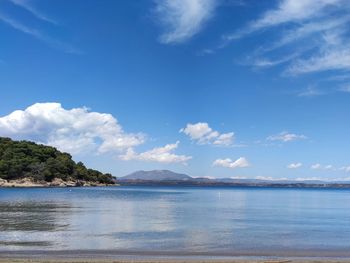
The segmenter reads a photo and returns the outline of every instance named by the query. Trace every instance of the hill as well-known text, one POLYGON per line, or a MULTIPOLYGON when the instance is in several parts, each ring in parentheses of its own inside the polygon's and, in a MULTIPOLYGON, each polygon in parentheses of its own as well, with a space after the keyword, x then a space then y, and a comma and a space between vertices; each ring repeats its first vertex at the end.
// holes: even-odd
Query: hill
POLYGON ((56 181, 61 182, 69 182, 72 184, 87 183, 110 184, 114 184, 115 180, 111 174, 105 174, 95 170, 86 168, 82 162, 75 163, 70 154, 61 152, 53 147, 42 145, 27 141, 15 141, 8 138, 0 137, 0 180, 7 181, 29 179, 33 182, 51 182, 56 181))
POLYGON ((331 182, 316 180, 274 180, 252 179, 222 178, 192 177, 185 174, 180 174, 167 170, 155 170, 151 171, 138 171, 123 177, 118 178, 118 183, 122 185, 176 185, 199 186, 221 186, 244 187, 280 187, 287 188, 291 187, 306 188, 350 188, 350 181, 335 181, 331 182))
POLYGON ((137 171, 123 177, 119 178, 118 179, 122 181, 129 180, 150 181, 183 181, 192 180, 193 178, 185 174, 181 174, 177 173, 167 170, 153 170, 151 171, 137 171))

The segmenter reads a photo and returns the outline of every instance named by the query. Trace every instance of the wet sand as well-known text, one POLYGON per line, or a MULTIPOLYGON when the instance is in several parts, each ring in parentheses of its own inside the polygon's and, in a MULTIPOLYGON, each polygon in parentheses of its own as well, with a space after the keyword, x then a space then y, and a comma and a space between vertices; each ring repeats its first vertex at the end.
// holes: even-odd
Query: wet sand
POLYGON ((350 259, 346 260, 342 259, 316 259, 318 260, 310 259, 304 259, 300 260, 290 259, 275 259, 271 260, 267 259, 93 259, 95 258, 76 259, 44 258, 40 259, 36 258, 34 259, 30 258, 24 259, 19 259, 3 258, 5 259, 0 259, 0 263, 64 263, 91 263, 93 262, 102 263, 163 263, 207 263, 211 262, 216 263, 346 263, 350 262, 350 259))

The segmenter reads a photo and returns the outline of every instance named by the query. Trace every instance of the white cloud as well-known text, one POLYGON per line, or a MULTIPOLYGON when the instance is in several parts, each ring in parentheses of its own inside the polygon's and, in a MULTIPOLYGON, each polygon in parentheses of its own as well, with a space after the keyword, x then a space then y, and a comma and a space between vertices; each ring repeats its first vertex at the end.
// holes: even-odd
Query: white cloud
POLYGON ((37 18, 46 22, 48 22, 52 24, 57 25, 58 23, 54 20, 50 18, 46 15, 41 12, 37 9, 27 0, 8 0, 10 1, 14 4, 23 8, 29 12, 37 18))
POLYGON ((299 181, 308 181, 312 180, 317 181, 322 181, 331 183, 338 182, 346 181, 350 181, 350 177, 336 178, 332 178, 316 177, 309 177, 305 178, 297 178, 294 180, 299 181))
POLYGON ((267 140, 272 141, 277 141, 288 142, 293 141, 306 139, 307 137, 305 135, 299 134, 290 133, 286 131, 285 131, 275 135, 274 135, 267 137, 267 140))
POLYGON ((0 20, 13 28, 26 34, 28 34, 34 37, 39 39, 44 40, 44 36, 37 30, 31 28, 23 24, 22 24, 14 19, 11 18, 1 13, 0 14, 0 20))
POLYGON ((165 31, 160 38, 161 43, 181 43, 186 41, 199 32, 207 21, 211 18, 216 7, 217 1, 213 0, 156 0, 156 7, 155 12, 165 31))
POLYGON ((343 92, 350 93, 350 83, 348 83, 341 85, 342 86, 338 89, 343 92))
POLYGON ((330 48, 327 48, 323 51, 312 56, 308 58, 299 59, 291 64, 287 69, 286 73, 294 75, 298 74, 315 72, 333 70, 350 70, 350 45, 336 45, 330 48))
POLYGON ((302 163, 298 162, 299 163, 292 163, 287 166, 288 169, 297 169, 301 167, 302 167, 302 163))
POLYGON ((325 170, 342 171, 348 173, 350 173, 350 166, 343 166, 339 168, 336 167, 330 164, 326 165, 322 165, 322 164, 317 163, 312 165, 311 164, 310 169, 317 170, 325 170))
POLYGON ((322 91, 317 88, 313 86, 308 86, 307 88, 303 90, 298 93, 298 96, 303 97, 311 97, 323 95, 325 94, 324 91, 322 91))
MULTIPOLYGON (((346 0, 279 0, 274 8, 272 7, 242 28, 232 33, 223 36, 223 43, 219 48, 227 46, 230 42, 258 32, 262 34, 271 34, 266 37, 264 42, 260 41, 253 52, 246 57, 247 62, 240 63, 255 67, 265 68, 279 66, 283 76, 295 76, 303 74, 308 74, 326 71, 335 75, 350 71, 350 37, 349 33, 350 23, 350 1, 346 0)), ((320 95, 312 92, 305 92, 300 96, 309 96, 320 95)), ((345 91, 341 87, 338 91, 345 91)), ((338 82, 334 78, 333 82, 338 82)))
POLYGON ((191 156, 179 155, 174 154, 173 151, 178 147, 179 143, 179 141, 175 142, 177 143, 172 144, 168 144, 163 147, 158 147, 148 151, 141 153, 137 153, 131 148, 129 148, 125 154, 119 156, 119 158, 126 161, 133 160, 137 160, 154 162, 167 163, 182 163, 186 164, 186 162, 192 158, 191 156))
POLYGON ((229 133, 221 134, 214 140, 213 144, 216 145, 228 146, 232 144, 233 142, 234 137, 234 133, 232 132, 229 133))
POLYGON ((284 181, 289 179, 287 178, 276 178, 268 176, 258 176, 253 179, 268 181, 284 181))
POLYGON ((309 168, 314 169, 321 169, 321 164, 317 163, 317 164, 310 165, 312 166, 309 168))
POLYGON ((55 39, 44 34, 40 31, 34 28, 32 28, 0 12, 0 21, 1 21, 14 29, 31 36, 47 44, 52 47, 62 51, 66 53, 75 54, 82 54, 80 53, 82 52, 68 44, 55 39))
POLYGON ((320 16, 324 10, 333 6, 338 6, 346 1, 342 0, 317 0, 319 1, 311 0, 283 0, 279 2, 277 7, 264 13, 261 17, 256 20, 251 22, 248 26, 232 34, 225 37, 227 40, 231 40, 240 38, 246 35, 262 29, 277 26, 282 24, 291 22, 295 23, 299 23, 304 21, 310 19, 320 16))
POLYGON ((294 53, 296 54, 292 54, 285 57, 274 60, 273 60, 266 58, 258 58, 254 60, 250 63, 247 63, 257 67, 262 67, 266 68, 271 67, 285 63, 286 63, 293 59, 293 58, 297 57, 298 53, 294 53))
POLYGON ((337 30, 350 21, 350 16, 346 16, 337 18, 331 18, 319 21, 318 20, 300 24, 296 29, 286 31, 282 36, 280 40, 266 48, 265 51, 269 51, 278 48, 292 43, 299 40, 309 37, 313 35, 317 35, 321 34, 321 36, 326 33, 333 32, 331 31, 337 30))
POLYGON ((65 109, 58 103, 37 103, 24 110, 17 110, 8 115, 4 116, 0 118, 0 136, 7 136, 18 139, 26 139, 57 147, 58 149, 72 153, 80 153, 95 149, 102 153, 107 152, 119 152, 144 143, 144 135, 139 133, 138 134, 126 133, 116 119, 110 114, 94 112, 90 112, 87 108, 74 108, 69 110, 65 109))
POLYGON ((186 127, 181 129, 180 132, 185 134, 190 137, 191 140, 195 141, 199 144, 211 144, 219 146, 229 146, 233 144, 234 138, 234 133, 232 132, 220 134, 219 132, 214 130, 210 127, 208 123, 204 123, 198 122, 200 123, 192 124, 190 123, 186 125, 186 127))
POLYGON ((322 165, 318 163, 314 164, 309 167, 314 170, 330 170, 334 169, 333 165, 327 164, 329 165, 322 165))
POLYGON ((344 171, 348 173, 350 173, 350 166, 344 166, 338 169, 341 171, 344 171))
POLYGON ((223 159, 218 159, 213 162, 213 166, 218 166, 235 169, 236 168, 242 168, 249 167, 250 165, 248 161, 245 157, 241 157, 234 161, 229 158, 223 159))
POLYGON ((293 180, 298 181, 311 181, 309 180, 316 181, 327 181, 329 180, 324 178, 318 177, 300 177, 293 180))
POLYGON ((327 170, 333 169, 333 166, 331 165, 327 165, 323 168, 327 170))
POLYGON ((249 179, 245 176, 234 176, 230 177, 230 179, 240 180, 249 179))

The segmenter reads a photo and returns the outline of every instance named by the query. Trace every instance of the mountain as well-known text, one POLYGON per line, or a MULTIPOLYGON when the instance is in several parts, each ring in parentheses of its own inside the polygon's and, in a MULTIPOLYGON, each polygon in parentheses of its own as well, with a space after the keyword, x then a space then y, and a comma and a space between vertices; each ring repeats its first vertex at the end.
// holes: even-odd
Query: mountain
POLYGON ((27 182, 30 181, 36 184, 47 185, 46 182, 54 182, 64 185, 66 181, 71 185, 76 185, 89 183, 98 184, 115 184, 115 178, 110 174, 105 174, 95 170, 86 168, 82 162, 75 163, 70 154, 58 151, 56 148, 38 144, 28 141, 15 141, 9 138, 0 137, 0 180, 2 185, 12 182, 17 185, 21 183, 13 181, 27 182))
POLYGON ((350 188, 350 181, 329 182, 317 180, 305 180, 301 181, 295 180, 273 180, 251 179, 223 178, 192 177, 188 175, 176 173, 168 170, 155 170, 151 171, 138 171, 117 179, 121 185, 181 185, 204 186, 237 186, 260 187, 286 187, 284 188, 293 187, 321 187, 350 188))
POLYGON ((140 170, 142 171, 137 171, 135 172, 120 178, 117 179, 120 181, 130 181, 128 180, 139 181, 186 181, 193 180, 193 178, 185 174, 181 174, 177 173, 167 170, 158 170, 146 171, 140 170))

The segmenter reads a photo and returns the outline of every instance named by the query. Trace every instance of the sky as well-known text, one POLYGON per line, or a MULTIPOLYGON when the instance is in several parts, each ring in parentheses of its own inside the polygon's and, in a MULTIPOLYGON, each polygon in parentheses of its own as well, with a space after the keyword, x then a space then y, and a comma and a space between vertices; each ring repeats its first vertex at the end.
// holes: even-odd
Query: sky
POLYGON ((82 161, 89 167, 113 174, 118 177, 139 170, 167 169, 197 177, 230 177, 234 178, 350 180, 350 0, 148 0, 142 1, 86 0, 0 0, 0 135, 19 140, 29 140, 56 147, 71 154, 76 161, 82 161))

